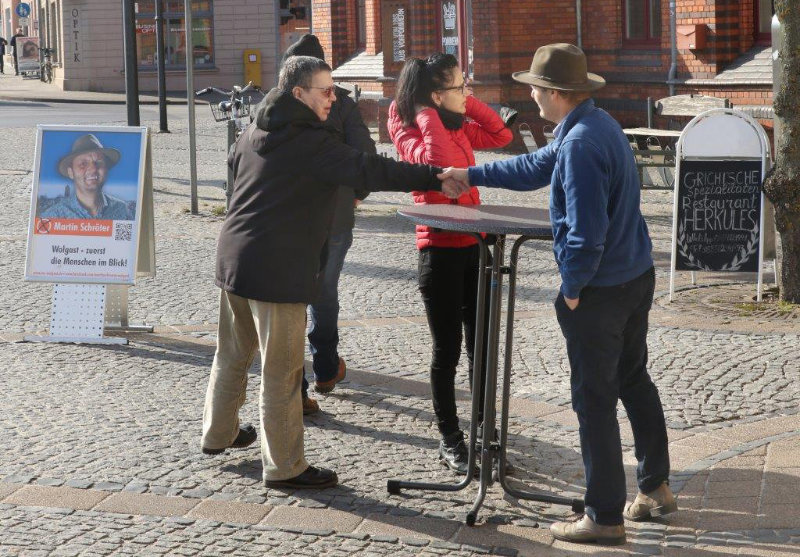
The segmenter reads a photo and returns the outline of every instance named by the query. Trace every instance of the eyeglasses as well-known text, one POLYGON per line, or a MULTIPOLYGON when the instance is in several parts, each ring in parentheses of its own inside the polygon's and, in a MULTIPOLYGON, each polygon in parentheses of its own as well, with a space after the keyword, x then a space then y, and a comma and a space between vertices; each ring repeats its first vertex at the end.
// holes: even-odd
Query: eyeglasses
POLYGON ((317 89, 322 91, 324 95, 328 97, 333 96, 335 96, 335 90, 336 86, 334 85, 330 85, 332 86, 324 87, 313 87, 315 86, 304 87, 307 89, 317 89))
POLYGON ((441 88, 437 90, 440 91, 459 90, 461 94, 464 94, 466 89, 470 89, 471 87, 468 79, 464 75, 463 77, 464 81, 461 85, 457 86, 441 88))

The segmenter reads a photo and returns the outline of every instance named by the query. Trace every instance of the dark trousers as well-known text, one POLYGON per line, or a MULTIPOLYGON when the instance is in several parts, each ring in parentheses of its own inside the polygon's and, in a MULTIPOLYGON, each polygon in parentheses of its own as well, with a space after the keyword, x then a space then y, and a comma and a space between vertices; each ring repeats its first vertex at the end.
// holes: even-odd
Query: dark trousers
MULTIPOLYGON (((465 248, 447 248, 431 247, 420 250, 418 263, 419 275, 419 288, 422 296, 433 344, 430 377, 433 405, 438 427, 442 436, 451 435, 460 430, 455 397, 455 381, 456 367, 460 358, 462 341, 462 326, 467 351, 470 387, 473 386, 474 351, 476 328, 477 292, 479 261, 479 247, 475 245, 465 248)), ((485 365, 478 385, 479 395, 482 402, 485 382, 485 365)))
MULTIPOLYGON (((312 367, 316 381, 328 381, 337 376, 339 363, 338 345, 339 341, 338 330, 338 319, 340 307, 338 295, 338 283, 345 259, 353 240, 352 229, 341 233, 332 235, 328 238, 327 249, 327 258, 323 271, 323 279, 317 300, 309 306, 311 326, 308 332, 308 339, 313 362, 312 367)), ((303 397, 307 396, 309 384, 304 374, 302 382, 303 397)))
POLYGON ((653 268, 627 283, 610 287, 587 287, 582 290, 578 307, 573 311, 568 308, 560 293, 555 302, 557 317, 566 341, 571 371, 572 406, 578 417, 581 449, 586 479, 586 512, 597 524, 610 525, 621 524, 626 495, 626 486, 619 428, 616 411, 617 400, 621 399, 629 418, 634 436, 638 487, 643 492, 652 491, 668 479, 670 468, 665 420, 659 394, 647 371, 647 344, 648 316, 653 298, 655 278, 653 268))

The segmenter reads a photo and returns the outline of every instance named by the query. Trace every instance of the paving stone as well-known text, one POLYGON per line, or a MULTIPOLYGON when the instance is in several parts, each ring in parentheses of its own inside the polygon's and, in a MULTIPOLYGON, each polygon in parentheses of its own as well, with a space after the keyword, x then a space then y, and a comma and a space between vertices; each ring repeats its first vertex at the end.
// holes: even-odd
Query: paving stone
POLYGON ((202 501, 189 512, 186 516, 222 522, 250 524, 257 524, 269 513, 271 507, 264 505, 257 505, 227 501, 223 501, 207 499, 202 501))
POLYGON ((356 532, 351 532, 349 533, 337 533, 336 536, 343 538, 357 540, 366 540, 370 535, 366 533, 356 532))
POLYGON ((370 535, 370 540, 376 542, 383 543, 396 544, 400 539, 396 536, 381 534, 376 534, 374 535, 370 535))
POLYGON ((38 485, 56 487, 64 485, 64 480, 53 478, 37 478, 34 482, 38 485))
POLYGON ((177 516, 183 515, 198 504, 197 500, 186 498, 168 497, 146 493, 142 494, 125 492, 111 494, 94 509, 98 511, 136 515, 177 516))
POLYGON ((445 540, 450 539, 460 527, 458 522, 424 517, 411 517, 370 514, 358 525, 357 532, 369 533, 372 538, 376 535, 389 535, 399 537, 417 537, 422 536, 445 540))
POLYGON ((114 482, 101 481, 94 484, 93 487, 94 489, 104 491, 109 491, 113 492, 120 491, 124 488, 124 484, 120 483, 114 482))
POLYGON ((429 540, 421 538, 411 537, 400 537, 400 542, 406 545, 409 545, 417 547, 423 547, 429 544, 429 540))
POLYGON ((796 502, 789 504, 762 504, 759 509, 758 526, 761 528, 796 528, 800 521, 800 510, 796 502))
POLYGON ((199 489, 195 489, 185 490, 182 492, 182 496, 192 498, 196 498, 200 499, 209 497, 214 493, 210 490, 201 488, 199 489))
POLYGON ((263 524, 277 526, 285 528, 290 526, 303 529, 311 525, 318 528, 332 529, 337 532, 352 532, 361 521, 361 517, 342 511, 330 509, 313 509, 281 506, 273 508, 261 522, 263 524))
POLYGON ((35 476, 31 475, 10 475, 3 478, 2 481, 6 483, 19 484, 25 484, 29 483, 35 479, 35 476))
POLYGON ((83 490, 67 487, 51 487, 28 485, 21 488, 5 498, 4 502, 9 504, 89 510, 95 506, 109 495, 105 492, 83 490))
POLYGON ((761 489, 761 479, 754 481, 729 481, 709 483, 706 491, 707 497, 713 498, 724 497, 756 497, 760 495, 761 489))
POLYGON ((0 482, 0 500, 1 500, 21 487, 20 485, 11 484, 0 482))

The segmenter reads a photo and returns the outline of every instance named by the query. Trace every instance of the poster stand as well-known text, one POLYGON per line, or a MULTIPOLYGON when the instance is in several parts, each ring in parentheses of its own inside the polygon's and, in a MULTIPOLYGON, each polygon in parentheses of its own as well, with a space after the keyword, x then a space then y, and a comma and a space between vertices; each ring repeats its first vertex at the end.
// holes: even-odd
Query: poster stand
MULTIPOLYGON (((128 284, 54 283, 53 288, 51 318, 49 335, 44 336, 26 335, 23 340, 33 342, 76 343, 117 345, 129 343, 125 337, 103 337, 104 331, 139 332, 153 332, 153 325, 131 325, 128 320, 128 284)), ((155 276, 155 258, 153 192, 152 149, 150 134, 148 129, 144 137, 144 174, 139 209, 140 213, 137 239, 135 276, 142 277, 155 276)), ((38 175, 38 152, 34 175, 38 175)))
POLYGON ((50 331, 49 336, 25 336, 23 340, 33 342, 78 343, 105 344, 127 344, 127 339, 118 337, 103 337, 104 311, 106 300, 107 285, 98 284, 54 284, 53 290, 50 331))
MULTIPOLYGON (((143 191, 136 274, 137 277, 155 277, 155 257, 153 199, 152 145, 150 134, 148 129, 143 191)), ((130 325, 128 319, 128 285, 106 285, 106 304, 104 320, 105 330, 117 332, 153 332, 153 325, 130 325)))
POLYGON ((690 271, 694 286, 696 272, 755 272, 757 276, 757 302, 762 300, 762 271, 765 248, 766 199, 762 187, 764 177, 771 164, 769 140, 760 124, 747 114, 733 109, 719 108, 703 112, 688 123, 681 134, 676 150, 676 174, 671 255, 669 301, 674 297, 676 271, 690 271))

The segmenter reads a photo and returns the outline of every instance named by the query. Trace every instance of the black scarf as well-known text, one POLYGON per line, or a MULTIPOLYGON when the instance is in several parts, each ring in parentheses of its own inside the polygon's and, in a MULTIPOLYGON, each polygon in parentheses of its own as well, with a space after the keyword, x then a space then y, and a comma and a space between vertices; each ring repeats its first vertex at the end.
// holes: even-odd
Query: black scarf
POLYGON ((464 115, 459 113, 448 110, 442 107, 436 107, 436 110, 445 128, 453 131, 461 129, 464 123, 465 118, 464 115))

